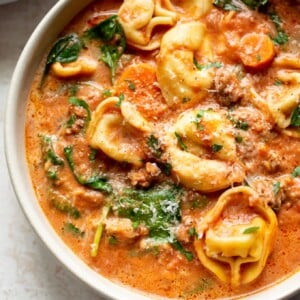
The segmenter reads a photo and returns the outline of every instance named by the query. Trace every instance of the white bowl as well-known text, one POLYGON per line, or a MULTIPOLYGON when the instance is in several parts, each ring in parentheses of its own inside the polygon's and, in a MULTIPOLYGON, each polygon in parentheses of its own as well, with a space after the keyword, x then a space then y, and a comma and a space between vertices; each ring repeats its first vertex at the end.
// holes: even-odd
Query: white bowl
MULTIPOLYGON (((147 297, 147 295, 129 288, 116 284, 100 275, 91 269, 70 250, 62 241, 55 232, 43 213, 39 205, 34 192, 26 163, 24 139, 24 131, 26 104, 29 91, 35 72, 42 58, 51 44, 52 44, 58 35, 76 14, 93 0, 83 0, 79 1, 69 0, 60 0, 49 12, 40 23, 35 30, 28 41, 18 61, 13 75, 6 109, 5 132, 5 148, 7 164, 14 189, 20 204, 23 209, 26 216, 39 236, 56 257, 74 274, 84 282, 97 291, 104 297, 108 299, 145 299, 154 298, 153 295, 147 297)), ((285 280, 272 286, 245 298, 250 300, 281 299, 285 299, 295 293, 300 289, 300 271, 285 280)))

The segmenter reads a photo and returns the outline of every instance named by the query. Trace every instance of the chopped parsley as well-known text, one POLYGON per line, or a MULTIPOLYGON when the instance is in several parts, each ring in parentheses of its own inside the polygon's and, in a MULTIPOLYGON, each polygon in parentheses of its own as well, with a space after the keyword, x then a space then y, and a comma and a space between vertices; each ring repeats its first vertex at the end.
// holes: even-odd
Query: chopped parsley
POLYGON ((147 138, 147 144, 148 146, 156 157, 159 158, 162 156, 162 149, 161 149, 159 140, 152 134, 147 138))
POLYGON ((198 62, 195 57, 194 60, 194 64, 198 70, 207 70, 211 68, 220 68, 224 65, 220 62, 210 62, 206 64, 202 65, 198 63, 198 62))
POLYGON ((276 196, 277 196, 279 192, 281 187, 281 183, 279 182, 277 182, 273 184, 273 191, 275 195, 276 196))
POLYGON ((236 135, 235 137, 235 141, 238 143, 242 143, 243 141, 243 137, 239 135, 236 135))
POLYGON ((291 174, 293 178, 300 177, 300 168, 298 165, 292 172, 291 174))
POLYGON ((117 103, 116 104, 117 107, 121 107, 122 102, 125 100, 125 97, 123 93, 122 92, 119 96, 119 99, 117 103))
POLYGON ((277 79, 274 81, 274 85, 277 86, 281 86, 283 83, 281 80, 277 79))
POLYGON ((261 228, 258 226, 255 226, 247 228, 243 231, 243 234, 250 234, 255 233, 261 228))
POLYGON ((86 232, 82 231, 72 223, 71 222, 67 222, 64 224, 63 231, 68 232, 77 237, 82 237, 80 238, 84 237, 85 233, 86 232))
POLYGON ((136 89, 134 82, 131 80, 126 80, 124 81, 128 82, 128 87, 130 90, 135 91, 136 89))
POLYGON ((272 38, 274 43, 278 45, 283 45, 287 43, 289 39, 288 35, 285 32, 282 27, 282 22, 280 18, 275 12, 268 13, 271 20, 274 24, 276 28, 277 32, 277 34, 276 36, 272 38))
POLYGON ((197 111, 196 117, 194 122, 196 125, 198 130, 204 130, 204 126, 200 124, 201 121, 204 115, 205 112, 206 111, 201 109, 197 111))
POLYGON ((66 214, 75 219, 77 219, 81 217, 81 215, 80 211, 67 200, 66 199, 62 199, 53 195, 50 196, 50 201, 54 208, 61 212, 66 214))
POLYGON ((110 236, 108 240, 108 243, 111 245, 116 245, 118 242, 117 238, 114 236, 110 236))
POLYGON ((108 97, 112 96, 112 92, 109 90, 104 90, 102 93, 104 97, 108 97))
POLYGON ((212 147, 212 151, 215 152, 215 153, 220 151, 223 147, 223 145, 217 144, 213 144, 212 147))
POLYGON ((182 137, 181 136, 181 135, 176 132, 174 132, 175 136, 177 139, 178 144, 181 149, 185 151, 188 151, 188 148, 184 142, 182 137))

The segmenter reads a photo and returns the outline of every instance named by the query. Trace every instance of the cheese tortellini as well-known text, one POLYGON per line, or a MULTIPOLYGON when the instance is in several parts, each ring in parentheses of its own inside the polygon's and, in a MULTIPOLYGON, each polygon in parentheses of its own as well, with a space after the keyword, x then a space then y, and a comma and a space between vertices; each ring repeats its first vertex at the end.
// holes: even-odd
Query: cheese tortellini
POLYGON ((207 58, 212 53, 210 43, 206 36, 206 28, 204 24, 194 21, 178 24, 166 33, 162 39, 160 52, 157 61, 157 78, 163 95, 168 105, 171 106, 184 102, 192 103, 196 101, 201 101, 207 93, 207 89, 211 88, 215 71, 214 68, 199 70, 195 67, 194 60, 194 55, 196 51, 205 52, 207 58))
POLYGON ((197 228, 198 236, 195 240, 194 245, 198 256, 202 264, 217 276, 220 280, 230 283, 234 286, 248 283, 256 279, 262 272, 268 257, 272 249, 272 245, 277 227, 277 219, 273 210, 260 200, 256 192, 249 187, 241 186, 227 190, 222 194, 216 204, 198 224, 197 228))
POLYGON ((111 97, 100 103, 93 115, 87 131, 87 138, 91 147, 102 150, 108 156, 118 161, 131 163, 136 166, 141 166, 144 158, 144 153, 141 148, 143 133, 151 130, 151 126, 137 111, 132 104, 125 102, 123 103, 119 109, 119 97, 111 97))
POLYGON ((120 23, 122 24, 128 43, 135 47, 139 49, 146 50, 153 50, 160 47, 160 36, 153 36, 153 31, 157 26, 166 25, 170 26, 175 24, 176 20, 176 14, 163 9, 153 0, 125 0, 120 9, 118 14, 120 23))
POLYGON ((158 0, 159 6, 162 10, 164 6, 169 11, 176 12, 177 15, 180 15, 181 18, 195 18, 193 19, 199 18, 207 14, 212 8, 212 1, 210 0, 192 0, 182 1, 179 5, 179 10, 176 10, 176 9, 170 0, 158 0))
POLYGON ((173 167, 173 173, 183 185, 196 190, 204 192, 210 192, 220 190, 232 185, 234 183, 243 181, 245 175, 241 164, 237 161, 235 140, 234 139, 230 122, 219 112, 215 112, 210 109, 205 110, 201 109, 199 110, 191 110, 183 113, 178 119, 175 125, 171 129, 167 136, 168 152, 170 162, 173 167), (181 146, 185 144, 185 149, 181 146), (208 158, 210 154, 213 158, 208 158))

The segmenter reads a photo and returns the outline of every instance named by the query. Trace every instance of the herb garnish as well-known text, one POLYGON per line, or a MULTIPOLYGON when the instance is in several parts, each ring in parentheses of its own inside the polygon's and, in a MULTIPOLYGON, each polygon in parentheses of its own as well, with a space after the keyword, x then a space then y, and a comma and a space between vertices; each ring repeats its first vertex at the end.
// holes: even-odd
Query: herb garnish
POLYGON ((293 178, 300 177, 300 168, 298 165, 292 172, 292 174, 291 174, 293 178))
POLYGON ((251 234, 256 232, 261 228, 258 226, 255 226, 247 228, 243 231, 243 234, 251 234))
POLYGON ((82 237, 80 238, 84 237, 85 233, 86 232, 82 231, 72 223, 68 222, 67 221, 64 225, 63 230, 70 233, 75 236, 78 237, 82 237))
POLYGON ((203 118, 205 112, 206 111, 201 109, 197 111, 196 117, 194 122, 196 125, 198 130, 204 130, 204 126, 200 124, 202 118, 203 118))
POLYGON ((147 144, 148 146, 156 157, 159 158, 162 156, 162 149, 161 149, 159 140, 152 134, 147 138, 147 144))
POLYGON ((281 86, 283 83, 281 80, 277 79, 274 81, 274 85, 277 86, 281 86))
POLYGON ((217 152, 219 152, 223 147, 223 145, 215 144, 213 144, 212 147, 212 151, 216 153, 217 152))
POLYGON ((115 75, 118 61, 124 52, 126 47, 126 40, 125 36, 124 31, 121 24, 119 23, 117 15, 113 15, 85 32, 84 37, 91 39, 100 39, 104 44, 100 47, 102 54, 100 58, 109 68, 111 72, 111 80, 113 84, 115 75))
POLYGON ((183 139, 179 133, 175 132, 174 131, 175 136, 177 139, 178 144, 181 149, 187 152, 188 150, 188 148, 184 142, 183 139))
POLYGON ((202 65, 199 64, 195 57, 194 58, 194 64, 198 70, 207 70, 211 68, 220 68, 224 65, 220 62, 210 62, 206 64, 202 65))
POLYGON ((98 222, 98 225, 95 234, 91 249, 91 255, 92 257, 96 257, 98 253, 99 245, 101 240, 104 227, 104 222, 110 210, 110 207, 104 206, 102 210, 102 213, 98 222))
POLYGON ((177 186, 159 185, 150 188, 146 190, 138 189, 125 189, 121 195, 115 199, 113 210, 118 213, 118 217, 129 218, 133 223, 134 228, 137 228, 141 223, 149 229, 149 238, 155 242, 153 243, 169 243, 174 246, 174 248, 181 252, 188 260, 192 260, 192 254, 183 248, 181 244, 175 239, 175 228, 179 223, 181 219, 180 199, 181 191, 177 186))
POLYGON ((283 45, 288 42, 289 37, 288 36, 285 32, 282 27, 282 22, 280 18, 275 12, 268 13, 271 20, 274 24, 276 28, 277 32, 277 34, 273 39, 274 43, 278 45, 283 45))
MULTIPOLYGON (((86 110, 86 117, 84 119, 84 129, 86 129, 90 120, 91 120, 91 114, 89 106, 85 101, 76 97, 73 96, 69 98, 69 103, 76 106, 81 107, 86 110)), ((70 122, 71 122, 69 118, 68 124, 70 122)))
POLYGON ((77 60, 80 52, 84 45, 80 38, 79 38, 77 34, 73 33, 72 33, 60 38, 57 40, 52 48, 49 53, 46 60, 46 64, 43 75, 41 83, 41 87, 43 85, 45 78, 49 72, 50 70, 51 65, 56 62, 64 63, 68 63, 73 62, 77 60))
POLYGON ((71 204, 68 200, 60 199, 59 199, 53 195, 50 199, 51 202, 54 208, 60 211, 60 212, 68 214, 71 217, 75 219, 77 219, 81 217, 81 214, 79 210, 71 204))
POLYGON ((280 190, 281 184, 280 182, 277 182, 273 184, 273 191, 275 195, 276 196, 277 196, 280 190))
POLYGON ((119 99, 117 103, 116 104, 117 107, 120 107, 122 103, 125 99, 125 97, 123 93, 122 92, 119 96, 119 99))
POLYGON ((300 125, 300 106, 297 106, 293 111, 291 116, 291 120, 290 125, 292 126, 299 127, 300 125))

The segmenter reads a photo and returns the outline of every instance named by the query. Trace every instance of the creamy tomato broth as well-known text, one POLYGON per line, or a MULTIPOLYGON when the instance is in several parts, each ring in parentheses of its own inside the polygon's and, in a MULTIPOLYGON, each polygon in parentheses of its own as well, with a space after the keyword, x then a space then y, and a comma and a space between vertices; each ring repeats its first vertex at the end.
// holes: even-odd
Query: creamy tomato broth
POLYGON ((28 165, 38 200, 51 224, 67 245, 93 269, 111 279, 156 295, 186 299, 226 297, 252 293, 272 284, 297 271, 300 263, 299 246, 300 198, 300 109, 299 4, 295 1, 152 1, 133 1, 120 2, 96 1, 89 6, 67 26, 43 60, 33 82, 28 102, 26 125, 26 145, 28 165))

